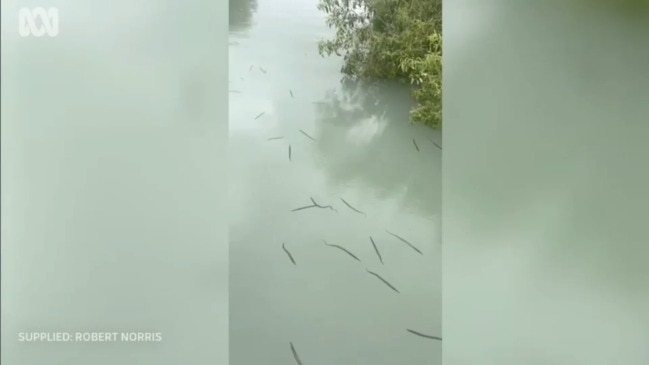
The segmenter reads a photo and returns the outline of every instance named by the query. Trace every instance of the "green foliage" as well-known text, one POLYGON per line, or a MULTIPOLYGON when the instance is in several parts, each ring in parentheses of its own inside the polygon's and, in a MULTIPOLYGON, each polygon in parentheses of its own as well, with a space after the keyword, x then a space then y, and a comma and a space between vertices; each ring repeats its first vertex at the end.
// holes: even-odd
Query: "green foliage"
POLYGON ((414 87, 413 96, 417 104, 411 112, 411 120, 435 127, 441 127, 442 25, 441 0, 321 0, 317 8, 327 14, 327 25, 336 30, 335 38, 319 42, 320 55, 327 56, 334 54, 344 57, 341 71, 346 77, 356 79, 393 79, 410 83, 414 87))

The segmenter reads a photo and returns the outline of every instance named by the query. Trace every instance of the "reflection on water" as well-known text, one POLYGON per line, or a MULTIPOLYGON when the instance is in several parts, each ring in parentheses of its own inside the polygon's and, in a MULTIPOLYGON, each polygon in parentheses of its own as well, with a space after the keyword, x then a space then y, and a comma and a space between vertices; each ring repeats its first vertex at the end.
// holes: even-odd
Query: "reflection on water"
POLYGON ((345 83, 339 92, 330 91, 323 102, 317 102, 320 141, 317 145, 318 157, 317 163, 326 170, 328 179, 335 185, 347 185, 355 182, 367 186, 382 200, 394 196, 400 196, 402 206, 406 209, 416 209, 417 213, 431 218, 441 214, 441 180, 439 176, 441 169, 441 147, 440 134, 427 127, 417 125, 407 126, 408 113, 412 104, 408 90, 402 86, 393 84, 381 85, 369 85, 345 83), (418 162, 412 163, 404 162, 413 159, 418 162))
POLYGON ((257 11, 257 0, 229 0, 229 27, 231 31, 241 30, 251 26, 253 13, 257 11))
POLYGON ((239 24, 230 36, 230 195, 231 199, 230 260, 230 358, 232 364, 282 364, 293 362, 290 341, 305 364, 441 364, 441 341, 416 335, 407 329, 433 336, 441 336, 441 248, 440 243, 441 133, 407 123, 411 100, 405 88, 392 84, 370 86, 340 83, 339 60, 317 55, 317 41, 330 34, 315 6, 317 1, 266 0, 259 3, 254 20, 239 24), (322 206, 295 210, 313 204, 322 206))

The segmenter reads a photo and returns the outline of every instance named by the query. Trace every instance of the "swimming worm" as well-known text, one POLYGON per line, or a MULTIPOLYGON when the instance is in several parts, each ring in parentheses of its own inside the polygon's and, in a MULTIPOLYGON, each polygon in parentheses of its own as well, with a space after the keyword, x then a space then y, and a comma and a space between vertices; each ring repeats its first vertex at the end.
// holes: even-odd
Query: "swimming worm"
POLYGON ((311 197, 310 198, 311 202, 313 203, 312 205, 304 206, 291 210, 291 212, 294 212, 310 208, 327 208, 337 212, 337 210, 330 205, 328 205, 324 206, 319 204, 311 197))
POLYGON ((290 346, 293 356, 295 360, 298 365, 303 365, 292 342, 290 342, 290 346))
POLYGON ((373 272, 366 269, 367 272, 376 277, 393 290, 398 293, 400 293, 396 288, 383 278, 379 275, 373 272))
POLYGON ((296 265, 296 261, 294 259, 292 255, 285 246, 285 243, 283 243, 282 246, 282 248, 289 258, 294 265, 296 265))
POLYGON ((310 199, 312 201, 313 205, 319 208, 327 208, 332 210, 336 212, 338 211, 333 207, 334 206, 328 205, 325 206, 318 204, 311 196, 310 199))
POLYGON ((265 114, 265 112, 261 112, 261 113, 257 115, 254 119, 256 120, 258 119, 265 114))
POLYGON ((391 231, 386 230, 386 234, 387 233, 398 239, 409 246, 414 250, 420 254, 423 255, 423 253, 417 248, 412 244, 403 238, 395 234, 390 232, 391 231))
POLYGON ((352 253, 343 247, 338 245, 333 244, 329 244, 327 241, 323 240, 324 244, 331 247, 337 248, 348 254, 350 256, 356 260, 360 262, 361 260, 356 256, 352 253))
POLYGON ((366 213, 363 212, 357 209, 350 204, 342 198, 341 197, 341 201, 348 207, 352 210, 358 213, 366 216, 366 213))
POLYGON ((383 261, 382 256, 379 251, 378 248, 375 243, 372 237, 371 236, 369 237, 372 245, 381 263, 383 264, 383 261))
POLYGON ((291 98, 294 98, 294 94, 293 94, 292 90, 289 90, 289 91, 291 98))
POLYGON ((428 140, 435 145, 435 146, 441 150, 442 150, 442 147, 436 143, 436 142, 431 139, 428 140))
POLYGON ((292 155, 291 145, 289 145, 288 148, 288 157, 289 161, 292 161, 291 155, 292 155))
POLYGON ((315 139, 308 134, 302 130, 300 129, 299 131, 304 135, 310 139, 314 141, 316 141, 315 139))
POLYGON ((267 141, 278 140, 278 139, 282 139, 285 137, 279 136, 277 137, 268 138, 267 141))
POLYGON ((407 331, 418 336, 425 338, 442 341, 442 338, 440 337, 433 336, 424 334, 410 329, 407 329, 407 331))
POLYGON ((415 147, 417 151, 421 151, 420 150, 414 138, 412 140, 415 147))
POLYGON ((293 209, 293 210, 290 211, 293 212, 294 212, 310 208, 314 208, 319 206, 315 205, 308 205, 310 206, 305 206, 293 209))
POLYGON ((265 75, 267 72, 267 71, 261 67, 259 67, 260 71, 262 71, 265 75))

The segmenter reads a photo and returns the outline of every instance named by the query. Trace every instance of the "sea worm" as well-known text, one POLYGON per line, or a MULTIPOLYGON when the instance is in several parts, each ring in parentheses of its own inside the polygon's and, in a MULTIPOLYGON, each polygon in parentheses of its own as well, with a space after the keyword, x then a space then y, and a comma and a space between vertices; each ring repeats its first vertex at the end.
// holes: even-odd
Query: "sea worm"
POLYGON ((249 70, 249 72, 253 69, 254 65, 251 65, 249 68, 248 72, 249 70))
POLYGON ((424 254, 419 250, 419 249, 409 242, 403 238, 395 234, 390 232, 391 231, 386 230, 386 234, 387 233, 398 239, 409 246, 417 252, 422 255, 424 254))
POLYGON ((261 113, 257 115, 254 119, 256 120, 258 119, 265 114, 265 112, 261 112, 261 113))
POLYGON ((292 342, 290 342, 290 346, 293 356, 295 360, 298 365, 303 365, 292 342))
POLYGON ((367 214, 357 209, 350 204, 342 198, 341 197, 341 201, 348 207, 354 211, 360 214, 365 215, 367 214))
POLYGON ((333 244, 329 244, 327 241, 323 240, 324 244, 331 247, 337 248, 348 254, 350 256, 356 260, 360 262, 361 260, 356 256, 352 253, 343 247, 338 245, 333 244))
POLYGON ((319 208, 328 208, 336 212, 338 211, 333 207, 334 206, 328 205, 324 206, 319 204, 311 197, 310 198, 311 202, 312 200, 313 205, 319 208))
POLYGON ((383 278, 379 275, 367 269, 365 270, 370 274, 374 276, 380 280, 389 287, 393 290, 398 293, 400 293, 396 288, 383 278))
POLYGON ((288 148, 288 157, 289 161, 292 161, 291 155, 292 157, 292 152, 291 145, 289 145, 288 148))
POLYGON ((440 337, 433 336, 424 334, 410 329, 407 329, 407 331, 418 336, 425 338, 442 341, 442 338, 440 337))
POLYGON ((290 211, 293 212, 294 212, 310 208, 314 208, 319 206, 315 205, 308 205, 310 206, 305 206, 293 209, 293 210, 290 211))
POLYGON ((261 67, 259 67, 260 71, 262 71, 265 75, 267 72, 267 71, 261 67))
POLYGON ((382 257, 382 256, 372 237, 371 236, 369 237, 372 245, 379 259, 382 264, 384 263, 382 257))
POLYGON ((414 138, 412 140, 415 147, 418 152, 420 151, 420 150, 414 138))
POLYGON ((316 141, 315 139, 308 134, 302 130, 300 129, 299 131, 304 135, 310 139, 314 141, 316 141))
POLYGON ((282 246, 282 248, 287 255, 288 257, 294 265, 296 265, 296 261, 294 259, 292 255, 285 246, 285 243, 283 243, 282 246))
POLYGON ((269 141, 282 139, 285 137, 279 136, 277 137, 272 137, 267 139, 267 141, 269 141))
POLYGON ((293 99, 294 98, 294 94, 293 94, 292 90, 289 90, 290 95, 293 99))
POLYGON ((435 146, 441 150, 442 150, 442 147, 436 143, 436 142, 431 139, 428 140, 435 145, 435 146))
POLYGON ((311 197, 310 198, 311 202, 313 203, 312 205, 304 206, 291 210, 291 212, 293 212, 310 208, 327 208, 337 212, 337 210, 330 205, 328 205, 324 206, 319 204, 311 197))

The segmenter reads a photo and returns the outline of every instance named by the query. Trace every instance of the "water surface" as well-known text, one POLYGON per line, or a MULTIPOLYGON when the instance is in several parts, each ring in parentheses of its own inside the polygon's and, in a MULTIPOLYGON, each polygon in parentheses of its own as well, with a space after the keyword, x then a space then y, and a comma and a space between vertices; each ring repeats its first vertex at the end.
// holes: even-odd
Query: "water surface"
POLYGON ((232 364, 285 364, 294 362, 289 345, 292 341, 304 364, 441 364, 441 342, 416 336, 406 329, 441 337, 441 133, 407 122, 411 101, 408 89, 395 85, 364 87, 340 84, 340 59, 320 57, 317 52, 317 41, 331 35, 314 0, 296 1, 280 0, 252 1, 230 0, 230 174, 231 219, 230 240, 230 358, 232 364), (397 289, 397 293, 366 270, 377 273, 397 289), (325 241, 348 249, 358 260, 339 249, 325 245, 325 241), (311 198, 326 208, 293 209, 313 204, 311 198), (422 254, 387 232, 402 236, 422 254), (374 240, 382 259, 374 251, 370 237, 374 240), (295 262, 282 250, 283 243, 295 262), (349 208, 343 199, 361 213, 349 208))

